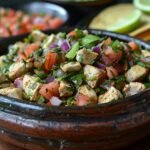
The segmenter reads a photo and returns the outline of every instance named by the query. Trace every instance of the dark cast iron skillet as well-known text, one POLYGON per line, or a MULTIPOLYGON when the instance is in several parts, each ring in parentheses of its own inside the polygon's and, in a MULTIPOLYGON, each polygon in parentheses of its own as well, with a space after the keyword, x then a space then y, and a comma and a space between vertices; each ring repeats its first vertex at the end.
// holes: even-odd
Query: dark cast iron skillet
MULTIPOLYGON (((117 102, 113 102, 105 104, 99 105, 87 106, 79 107, 75 106, 65 107, 49 107, 36 104, 21 100, 19 100, 0 95, 0 141, 12 144, 12 147, 17 145, 20 149, 37 150, 84 150, 82 149, 91 150, 97 150, 114 149, 119 148, 137 141, 146 136, 150 134, 150 90, 148 90, 121 100, 117 102)), ((140 40, 124 35, 106 31, 98 30, 89 30, 90 33, 96 34, 100 36, 109 36, 115 39, 122 40, 127 42, 132 40, 138 43, 144 49, 150 49, 150 45, 140 40)), ((13 38, 8 41, 0 41, 1 50, 0 50, 1 54, 6 52, 3 48, 8 46, 8 44, 13 43, 17 40, 21 40, 24 38, 23 36, 18 39, 13 38)), ((68 31, 72 29, 61 29, 61 31, 70 32, 68 31)), ((55 33, 59 31, 58 30, 53 32, 55 33)))

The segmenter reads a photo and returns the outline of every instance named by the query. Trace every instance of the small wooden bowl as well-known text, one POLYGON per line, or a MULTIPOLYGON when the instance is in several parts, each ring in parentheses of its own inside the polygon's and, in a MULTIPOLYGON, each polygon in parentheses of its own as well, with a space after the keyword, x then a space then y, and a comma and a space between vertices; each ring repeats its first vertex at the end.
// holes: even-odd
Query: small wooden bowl
MULTIPOLYGON (((0 141, 8 143, 21 149, 34 150, 84 150, 82 149, 91 150, 97 150, 114 149, 119 148, 137 141, 149 134, 150 134, 150 90, 148 89, 136 95, 121 100, 117 102, 112 102, 107 104, 90 106, 78 107, 77 106, 71 107, 49 107, 35 104, 25 101, 15 99, 0 95, 0 141)), ((100 35, 101 36, 109 36, 120 40, 127 41, 133 40, 143 47, 143 48, 150 49, 150 45, 144 42, 134 38, 124 35, 105 31, 95 30, 89 30, 91 33, 100 35)), ((2 43, 0 41, 0 46, 2 43)))

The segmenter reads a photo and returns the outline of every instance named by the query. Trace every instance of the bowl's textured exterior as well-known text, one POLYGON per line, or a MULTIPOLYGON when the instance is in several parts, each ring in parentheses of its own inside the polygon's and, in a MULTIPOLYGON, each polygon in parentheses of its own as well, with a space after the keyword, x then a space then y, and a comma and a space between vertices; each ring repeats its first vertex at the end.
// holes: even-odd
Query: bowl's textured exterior
MULTIPOLYGON (((101 105, 78 107, 49 107, 38 105, 31 103, 6 97, 1 95, 0 98, 0 141, 8 143, 21 148, 21 149, 34 150, 84 150, 82 149, 91 150, 96 150, 115 149, 129 144, 137 141, 146 136, 150 134, 150 91, 149 89, 145 91, 138 94, 119 101, 101 105)), ((144 47, 150 49, 149 45, 139 40, 137 40, 127 36, 104 31, 90 30, 90 32, 95 33, 101 35, 106 35, 122 40, 127 41, 134 40, 144 47)))

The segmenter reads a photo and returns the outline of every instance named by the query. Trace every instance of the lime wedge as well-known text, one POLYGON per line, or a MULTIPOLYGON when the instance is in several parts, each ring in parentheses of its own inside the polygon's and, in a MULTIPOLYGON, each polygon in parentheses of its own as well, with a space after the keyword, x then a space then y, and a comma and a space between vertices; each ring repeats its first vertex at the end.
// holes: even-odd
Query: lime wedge
POLYGON ((133 1, 135 6, 139 9, 145 12, 150 13, 150 0, 135 0, 133 1))
POLYGON ((119 4, 107 8, 96 16, 92 21, 89 26, 90 28, 99 29, 103 29, 117 32, 126 33, 127 33, 135 29, 139 26, 140 22, 141 15, 142 15, 141 11, 137 9, 131 4, 119 4))

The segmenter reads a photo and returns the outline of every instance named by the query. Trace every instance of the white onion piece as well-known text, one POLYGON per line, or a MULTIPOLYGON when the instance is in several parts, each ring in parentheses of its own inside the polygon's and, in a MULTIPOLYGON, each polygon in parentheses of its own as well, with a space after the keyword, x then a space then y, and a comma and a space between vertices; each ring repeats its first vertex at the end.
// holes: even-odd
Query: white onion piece
POLYGON ((145 63, 150 63, 150 57, 144 57, 146 58, 141 58, 141 61, 145 63))
POLYGON ((56 43, 59 47, 61 46, 64 41, 64 39, 58 39, 56 43))
POLYGON ((50 100, 51 105, 54 106, 60 106, 62 102, 62 100, 61 100, 57 97, 53 96, 50 100))
POLYGON ((35 17, 33 23, 36 24, 43 24, 44 23, 44 19, 41 17, 35 17))

